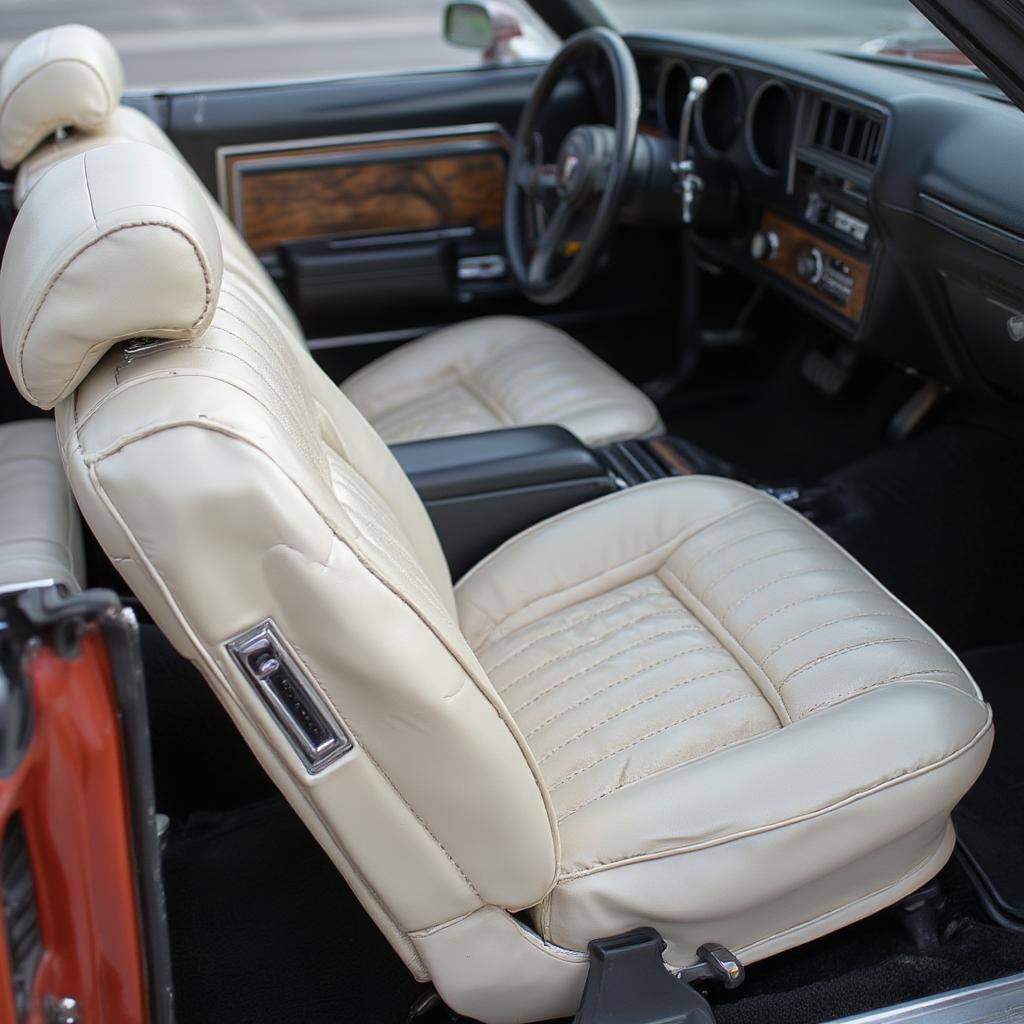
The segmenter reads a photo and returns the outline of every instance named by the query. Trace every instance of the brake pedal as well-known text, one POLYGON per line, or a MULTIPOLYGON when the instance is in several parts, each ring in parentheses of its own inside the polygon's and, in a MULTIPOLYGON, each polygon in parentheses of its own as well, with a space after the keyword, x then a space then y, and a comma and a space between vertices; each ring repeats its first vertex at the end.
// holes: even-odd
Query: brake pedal
POLYGON ((827 397, 832 398, 840 394, 846 387, 852 375, 859 356, 855 349, 845 345, 839 347, 832 355, 828 355, 815 348, 808 348, 801 363, 801 372, 806 381, 827 397))

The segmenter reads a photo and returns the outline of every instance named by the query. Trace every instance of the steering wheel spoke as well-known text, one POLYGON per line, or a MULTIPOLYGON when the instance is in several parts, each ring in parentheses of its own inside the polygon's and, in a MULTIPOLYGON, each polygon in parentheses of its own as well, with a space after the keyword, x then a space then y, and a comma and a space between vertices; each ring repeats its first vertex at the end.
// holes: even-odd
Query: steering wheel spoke
POLYGON ((548 221, 534 247, 528 266, 528 280, 532 287, 541 288, 547 283, 552 262, 568 241, 574 218, 572 208, 568 202, 561 201, 548 221))
POLYGON ((538 198, 555 191, 557 183, 556 174, 556 168, 554 164, 542 163, 537 164, 525 162, 516 169, 516 183, 522 191, 532 198, 538 198))

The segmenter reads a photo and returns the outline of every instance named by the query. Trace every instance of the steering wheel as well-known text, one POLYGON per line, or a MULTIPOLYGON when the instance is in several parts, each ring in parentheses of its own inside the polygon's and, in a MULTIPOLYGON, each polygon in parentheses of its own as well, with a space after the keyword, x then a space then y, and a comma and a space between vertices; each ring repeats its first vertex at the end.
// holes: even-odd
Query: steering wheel
POLYGON ((622 38, 606 28, 591 28, 572 35, 555 55, 535 85, 519 123, 509 164, 505 201, 506 244, 513 275, 524 294, 535 303, 550 305, 565 300, 581 286, 597 259, 624 201, 636 142, 640 103, 640 89, 634 60, 622 38), (543 162, 543 140, 538 130, 540 115, 559 82, 573 66, 597 54, 610 65, 614 95, 614 127, 591 125, 576 126, 563 138, 554 165, 543 162))

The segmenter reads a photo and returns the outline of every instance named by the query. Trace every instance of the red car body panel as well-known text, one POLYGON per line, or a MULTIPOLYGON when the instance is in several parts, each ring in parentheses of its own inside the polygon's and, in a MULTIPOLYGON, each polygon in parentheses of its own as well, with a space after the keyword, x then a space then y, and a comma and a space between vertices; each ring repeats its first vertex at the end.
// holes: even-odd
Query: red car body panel
MULTIPOLYGON (((85 1021, 107 1024, 142 1024, 147 1012, 121 738, 110 667, 102 634, 94 629, 84 638, 79 657, 71 662, 45 646, 32 657, 28 669, 33 685, 34 721, 32 739, 17 769, 8 778, 0 778, 0 835, 14 814, 20 814, 33 866, 43 952, 35 977, 28 1017, 29 1024, 45 1024, 45 998, 74 997, 85 1021)), ((0 1021, 13 1023, 16 1018, 7 945, 1 941, 0 1021)))

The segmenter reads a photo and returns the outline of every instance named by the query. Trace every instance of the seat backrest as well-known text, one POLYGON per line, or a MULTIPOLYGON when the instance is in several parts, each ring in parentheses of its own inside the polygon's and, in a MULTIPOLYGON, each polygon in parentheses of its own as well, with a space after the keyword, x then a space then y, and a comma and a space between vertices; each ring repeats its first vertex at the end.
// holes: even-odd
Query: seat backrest
POLYGON ((338 865, 377 922, 421 978, 427 974, 412 945, 415 936, 484 908, 516 910, 538 903, 554 883, 558 859, 557 832, 547 795, 531 754, 460 631, 447 567, 426 511, 388 449, 301 346, 286 339, 263 294, 223 263, 217 225, 193 178, 175 159, 147 145, 119 144, 79 153, 54 166, 31 191, 15 223, 0 272, 0 321, 4 354, 21 394, 44 409, 56 405, 58 431, 75 497, 108 556, 175 646, 199 667, 269 773, 338 865), (336 739, 323 766, 296 740, 296 722, 308 742, 336 739))
MULTIPOLYGON (((123 66, 115 49, 105 36, 87 25, 62 25, 30 35, 13 49, 0 68, 0 165, 7 169, 16 169, 14 203, 19 209, 38 181, 57 163, 91 149, 113 144, 142 142, 168 153, 191 171, 177 147, 154 121, 135 108, 120 105, 124 86, 123 66)), ((221 239, 225 266, 259 292, 287 334, 301 338, 299 323, 264 267, 199 178, 193 179, 210 205, 221 239)))
POLYGON ((3 423, 0 427, 0 589, 51 580, 74 592, 80 588, 85 575, 85 561, 78 513, 71 496, 59 453, 53 422, 46 418, 3 423))

